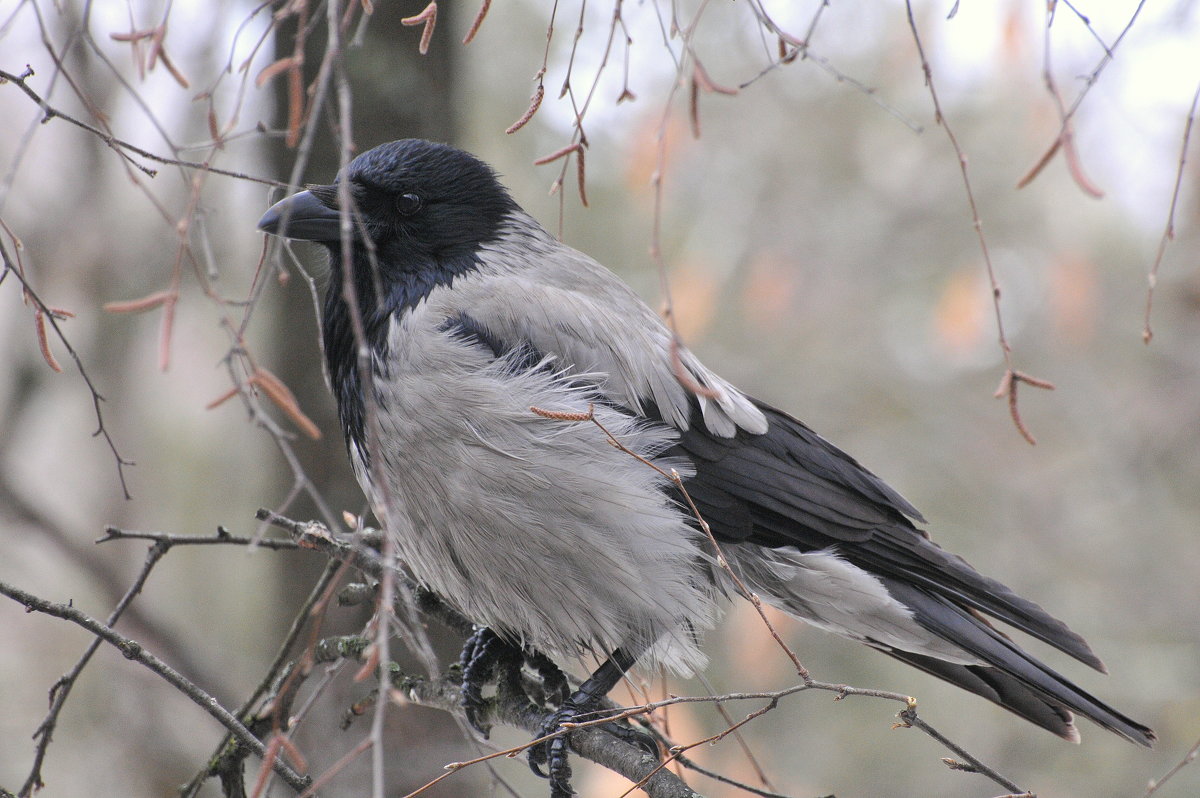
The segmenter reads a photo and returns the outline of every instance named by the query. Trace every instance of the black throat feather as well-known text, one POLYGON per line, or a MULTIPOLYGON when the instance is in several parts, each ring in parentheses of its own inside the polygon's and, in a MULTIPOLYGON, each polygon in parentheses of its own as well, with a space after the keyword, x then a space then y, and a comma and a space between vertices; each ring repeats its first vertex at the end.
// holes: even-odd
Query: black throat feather
POLYGON ((419 266, 397 270, 396 263, 384 260, 381 254, 372 259, 365 247, 355 243, 348 271, 343 263, 340 247, 330 246, 330 282, 326 290, 323 312, 323 340, 330 378, 347 447, 356 449, 365 466, 369 464, 366 425, 366 400, 358 356, 358 339, 347 290, 347 280, 352 281, 364 343, 368 352, 372 378, 386 377, 389 360, 388 336, 392 319, 400 319, 439 286, 450 287, 456 277, 478 269, 482 265, 474 252, 460 252, 451 257, 432 258, 419 266))

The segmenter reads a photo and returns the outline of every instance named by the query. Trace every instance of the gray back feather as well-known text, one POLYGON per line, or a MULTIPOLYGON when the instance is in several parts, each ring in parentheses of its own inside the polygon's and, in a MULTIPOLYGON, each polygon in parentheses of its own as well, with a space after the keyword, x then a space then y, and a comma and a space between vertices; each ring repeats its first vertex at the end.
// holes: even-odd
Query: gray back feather
MULTIPOLYGON (((651 402, 665 421, 684 431, 690 424, 689 390, 677 378, 672 353, 673 335, 664 322, 621 280, 589 257, 556 241, 529 217, 519 213, 511 217, 512 229, 502 238, 503 245, 482 251, 488 271, 456 281, 455 291, 464 293, 462 303, 470 308, 471 317, 502 339, 528 341, 538 351, 557 356, 560 366, 577 372, 597 372, 608 375, 602 389, 608 397, 641 414, 651 402)), ((746 396, 706 367, 685 347, 675 348, 686 377, 716 396, 696 395, 708 431, 722 437, 733 437, 739 428, 759 435, 767 430, 767 420, 746 396)))

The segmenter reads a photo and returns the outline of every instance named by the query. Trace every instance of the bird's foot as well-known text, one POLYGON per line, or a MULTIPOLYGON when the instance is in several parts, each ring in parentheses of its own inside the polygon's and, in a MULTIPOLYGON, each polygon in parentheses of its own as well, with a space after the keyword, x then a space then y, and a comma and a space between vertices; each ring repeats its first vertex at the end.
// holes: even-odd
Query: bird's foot
POLYGON ((622 741, 635 746, 656 759, 660 758, 661 751, 657 739, 651 734, 624 723, 616 722, 602 726, 604 730, 622 741))
MULTIPOLYGON (((534 773, 549 780, 551 785, 551 798, 567 798, 575 794, 570 783, 572 772, 568 761, 570 732, 534 745, 529 751, 528 758, 530 766, 534 773)), ((564 723, 578 723, 597 720, 604 714, 589 706, 580 706, 569 698, 542 724, 537 737, 545 737, 561 731, 564 723)), ((604 723, 600 728, 622 741, 637 746, 655 759, 659 758, 659 747, 654 737, 622 723, 604 723)))
POLYGON ((570 687, 567 676, 550 658, 538 651, 532 649, 528 649, 524 652, 525 662, 537 672, 541 680, 544 697, 552 703, 559 705, 566 703, 571 694, 570 687))
MULTIPOLYGON (((532 771, 539 776, 550 780, 551 798, 567 798, 575 794, 570 784, 572 772, 568 759, 569 745, 569 733, 560 735, 534 745, 529 749, 528 760, 532 771)), ((544 721, 537 736, 541 738, 561 731, 561 725, 566 722, 576 722, 586 712, 568 699, 544 721)))
POLYGON ((519 678, 522 656, 521 651, 498 636, 487 627, 479 627, 465 642, 460 658, 462 677, 460 700, 468 723, 486 739, 489 735, 491 726, 482 722, 481 715, 487 703, 481 691, 496 673, 507 679, 519 678))

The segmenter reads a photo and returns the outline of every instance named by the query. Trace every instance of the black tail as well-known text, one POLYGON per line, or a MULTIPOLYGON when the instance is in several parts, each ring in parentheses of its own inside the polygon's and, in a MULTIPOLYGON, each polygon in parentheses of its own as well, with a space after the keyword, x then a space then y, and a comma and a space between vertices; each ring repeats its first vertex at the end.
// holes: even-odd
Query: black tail
POLYGON ((924 655, 888 649, 880 649, 900 660, 992 701, 1037 725, 1073 742, 1078 742, 1079 734, 1073 723, 1073 712, 1136 743, 1150 747, 1157 737, 1151 729, 1131 719, 1080 688, 1032 656, 978 615, 917 588, 888 580, 887 587, 890 593, 913 611, 914 617, 926 629, 958 646, 986 663, 981 665, 955 664, 924 655))

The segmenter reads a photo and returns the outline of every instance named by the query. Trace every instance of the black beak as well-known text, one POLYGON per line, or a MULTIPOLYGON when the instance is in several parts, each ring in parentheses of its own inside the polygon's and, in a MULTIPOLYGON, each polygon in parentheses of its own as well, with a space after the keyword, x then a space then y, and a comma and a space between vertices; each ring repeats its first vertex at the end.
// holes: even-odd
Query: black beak
POLYGON ((340 240, 340 214, 338 209, 329 207, 310 191, 305 190, 284 199, 271 206, 258 222, 258 229, 267 233, 287 238, 320 242, 334 242, 340 240))

